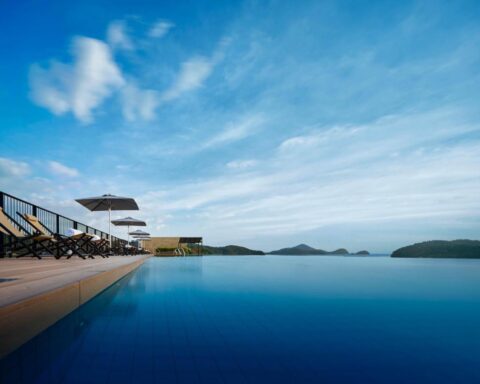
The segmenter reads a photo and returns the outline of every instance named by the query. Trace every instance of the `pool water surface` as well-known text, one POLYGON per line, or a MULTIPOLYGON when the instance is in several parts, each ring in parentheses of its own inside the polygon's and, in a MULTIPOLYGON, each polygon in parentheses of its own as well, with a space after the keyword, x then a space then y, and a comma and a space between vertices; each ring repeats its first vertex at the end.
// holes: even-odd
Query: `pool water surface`
POLYGON ((362 383, 480 383, 480 260, 394 259, 387 257, 297 256, 207 256, 178 258, 151 258, 136 270, 5 358, 0 363, 0 383, 6 383, 362 383))

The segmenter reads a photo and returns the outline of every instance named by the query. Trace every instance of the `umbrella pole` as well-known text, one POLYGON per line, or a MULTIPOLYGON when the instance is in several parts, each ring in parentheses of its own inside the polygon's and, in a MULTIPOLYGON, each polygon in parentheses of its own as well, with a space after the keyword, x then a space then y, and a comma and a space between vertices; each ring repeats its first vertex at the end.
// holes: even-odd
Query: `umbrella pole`
POLYGON ((110 250, 112 246, 111 231, 111 204, 109 207, 109 236, 109 242, 110 250))

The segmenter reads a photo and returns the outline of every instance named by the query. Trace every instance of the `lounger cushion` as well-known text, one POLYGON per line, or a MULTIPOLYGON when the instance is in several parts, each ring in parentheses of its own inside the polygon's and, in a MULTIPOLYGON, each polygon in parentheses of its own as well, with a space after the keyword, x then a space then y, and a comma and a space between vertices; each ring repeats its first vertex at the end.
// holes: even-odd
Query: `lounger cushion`
POLYGON ((65 233, 66 236, 69 237, 79 237, 85 233, 81 231, 73 228, 68 228, 65 233))

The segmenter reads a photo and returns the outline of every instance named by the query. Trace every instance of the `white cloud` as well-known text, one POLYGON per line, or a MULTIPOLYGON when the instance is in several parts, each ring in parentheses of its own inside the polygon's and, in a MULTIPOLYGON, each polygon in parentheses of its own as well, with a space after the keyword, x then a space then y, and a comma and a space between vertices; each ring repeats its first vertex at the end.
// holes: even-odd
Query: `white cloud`
POLYGON ((230 42, 230 40, 225 38, 220 40, 217 48, 213 54, 212 57, 198 56, 193 57, 182 63, 176 78, 171 86, 161 94, 161 102, 171 101, 178 98, 186 93, 193 91, 203 86, 204 82, 211 74, 214 68, 223 58, 225 48, 230 42))
POLYGON ((76 177, 79 175, 79 171, 77 169, 69 167, 61 163, 54 161, 49 161, 48 164, 49 171, 56 175, 60 176, 69 177, 76 177))
POLYGON ((163 94, 162 99, 168 101, 178 98, 183 94, 201 87, 203 83, 209 76, 213 70, 214 62, 205 57, 198 56, 190 59, 182 64, 177 78, 172 86, 163 94))
MULTIPOLYGON (((164 191, 147 193, 140 197, 142 204, 153 216, 173 215, 172 219, 165 219, 166 231, 201 231, 209 240, 219 243, 276 236, 297 236, 308 231, 318 231, 318 236, 322 236, 321 228, 340 228, 346 225, 363 225, 370 228, 386 223, 393 225, 423 221, 431 224, 430 229, 436 223, 446 226, 473 218, 480 208, 480 142, 476 140, 467 142, 455 139, 468 133, 480 131, 479 126, 464 119, 461 112, 445 111, 388 117, 363 125, 315 129, 304 136, 307 140, 294 140, 296 150, 293 156, 287 151, 276 151, 245 173, 243 166, 254 164, 256 159, 229 162, 228 171, 203 180, 175 184, 164 191), (424 131, 424 127, 435 127, 424 131)), ((226 134, 220 137, 237 138, 243 135, 226 134)))
POLYGON ((279 149, 282 150, 290 150, 295 149, 304 150, 310 147, 314 147, 323 144, 329 144, 333 141, 343 140, 356 134, 362 129, 358 127, 335 127, 325 130, 320 130, 304 135, 292 137, 285 140, 280 144, 279 149))
POLYGON ((107 41, 112 48, 117 48, 125 50, 131 50, 134 48, 133 44, 126 31, 126 25, 124 21, 116 20, 109 24, 107 31, 107 41))
POLYGON ((156 38, 160 38, 166 35, 170 29, 174 26, 173 24, 167 21, 162 20, 158 20, 152 27, 147 34, 151 37, 156 38))
POLYGON ((133 82, 129 82, 122 90, 122 111, 125 118, 129 121, 134 121, 140 118, 147 121, 153 120, 155 117, 155 111, 159 103, 159 95, 157 91, 149 89, 145 90, 138 88, 133 82))
POLYGON ((255 133, 264 120, 262 116, 253 114, 255 115, 248 115, 244 117, 240 120, 236 122, 230 124, 223 130, 204 142, 202 148, 205 149, 238 141, 244 139, 249 136, 255 133))
POLYGON ((9 159, 8 158, 0 157, 0 176, 8 176, 19 177, 27 175, 31 172, 30 166, 26 162, 22 162, 9 159))
POLYGON ((226 164, 227 168, 234 169, 245 169, 250 168, 256 165, 258 161, 254 160, 234 160, 236 161, 231 161, 226 164))
POLYGON ((75 117, 83 122, 90 122, 92 118, 92 111, 96 108, 117 89, 123 85, 124 81, 121 71, 113 60, 109 47, 103 41, 85 37, 77 37, 73 39, 72 48, 73 61, 70 65, 54 61, 45 69, 38 65, 32 65, 30 73, 31 96, 34 102, 41 106, 45 107, 55 114, 60 115, 71 111, 75 117))

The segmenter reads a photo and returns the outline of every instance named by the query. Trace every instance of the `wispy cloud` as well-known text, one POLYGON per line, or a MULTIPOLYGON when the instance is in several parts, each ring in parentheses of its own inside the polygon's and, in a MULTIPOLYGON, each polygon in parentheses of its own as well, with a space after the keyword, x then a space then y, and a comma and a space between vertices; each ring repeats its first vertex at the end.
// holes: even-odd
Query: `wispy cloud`
POLYGON ((238 121, 233 122, 229 124, 222 130, 204 142, 201 148, 205 149, 235 142, 243 139, 254 134, 259 128, 264 120, 263 116, 254 114, 252 115, 248 115, 243 117, 238 121))
POLYGON ((231 161, 226 164, 227 168, 238 170, 239 169, 245 169, 250 168, 255 166, 258 162, 255 160, 249 159, 251 160, 237 160, 231 161))
POLYGON ((199 57, 194 57, 182 63, 179 73, 176 80, 168 90, 161 96, 164 101, 169 101, 178 98, 183 94, 194 90, 202 86, 203 83, 212 72, 214 63, 206 57, 198 56, 199 57))
POLYGON ((159 95, 157 91, 149 89, 141 89, 131 80, 122 90, 122 109, 124 117, 129 121, 134 121, 140 118, 147 121, 153 120, 155 117, 155 111, 160 102, 159 95))
POLYGON ((168 21, 163 20, 159 20, 152 26, 148 33, 149 36, 153 38, 161 38, 166 35, 169 31, 174 25, 174 24, 168 21))
POLYGON ((107 41, 110 46, 114 49, 132 50, 134 47, 133 43, 128 35, 126 28, 126 22, 119 20, 115 20, 108 25, 107 32, 107 41))
POLYGON ((78 170, 72 167, 69 167, 59 162, 55 161, 49 161, 48 164, 49 171, 55 175, 65 177, 76 177, 80 174, 78 170))
POLYGON ((48 109, 55 114, 61 115, 71 111, 76 118, 83 122, 90 122, 92 118, 92 112, 96 108, 117 89, 123 85, 124 81, 121 71, 113 60, 110 50, 107 44, 99 40, 83 37, 75 37, 71 49, 73 57, 73 62, 69 64, 53 61, 46 69, 37 64, 31 66, 30 76, 31 97, 35 103, 48 109))
MULTIPOLYGON (((480 202, 477 197, 480 193, 480 145, 478 141, 462 142, 457 139, 463 135, 480 131, 480 126, 463 119, 461 111, 433 111, 428 113, 386 117, 362 126, 326 127, 306 135, 307 140, 289 141, 299 145, 294 156, 284 150, 278 152, 267 161, 263 160, 261 168, 249 169, 254 160, 231 162, 229 168, 238 173, 219 175, 199 183, 178 185, 160 195, 152 193, 143 196, 143 204, 152 207, 152 214, 164 215, 171 212, 192 212, 189 217, 192 227, 200 225, 220 242, 233 236, 245 239, 261 236, 277 236, 297 234, 333 225, 352 225, 356 223, 395 222, 407 220, 456 220, 461 217, 471 217, 480 207, 480 202), (420 133, 421 127, 436 126, 435 132, 429 135, 420 133), (161 208, 155 208, 154 202, 162 200, 161 208)), ((167 221, 169 225, 175 227, 175 222, 167 221)))
POLYGON ((177 98, 184 94, 200 88, 206 80, 211 74, 215 66, 222 60, 226 46, 230 43, 230 39, 222 39, 217 48, 211 57, 201 56, 195 56, 182 63, 177 76, 173 84, 163 93, 162 98, 163 101, 169 101, 177 98))
POLYGON ((357 127, 350 127, 335 127, 326 129, 318 129, 312 133, 292 137, 285 140, 280 144, 279 149, 284 151, 297 150, 304 151, 310 147, 314 147, 323 144, 328 144, 335 140, 345 139, 358 133, 361 128, 357 127))
POLYGON ((19 177, 28 175, 31 171, 29 164, 25 162, 13 160, 8 158, 0 157, 0 176, 9 177, 7 176, 19 177))

